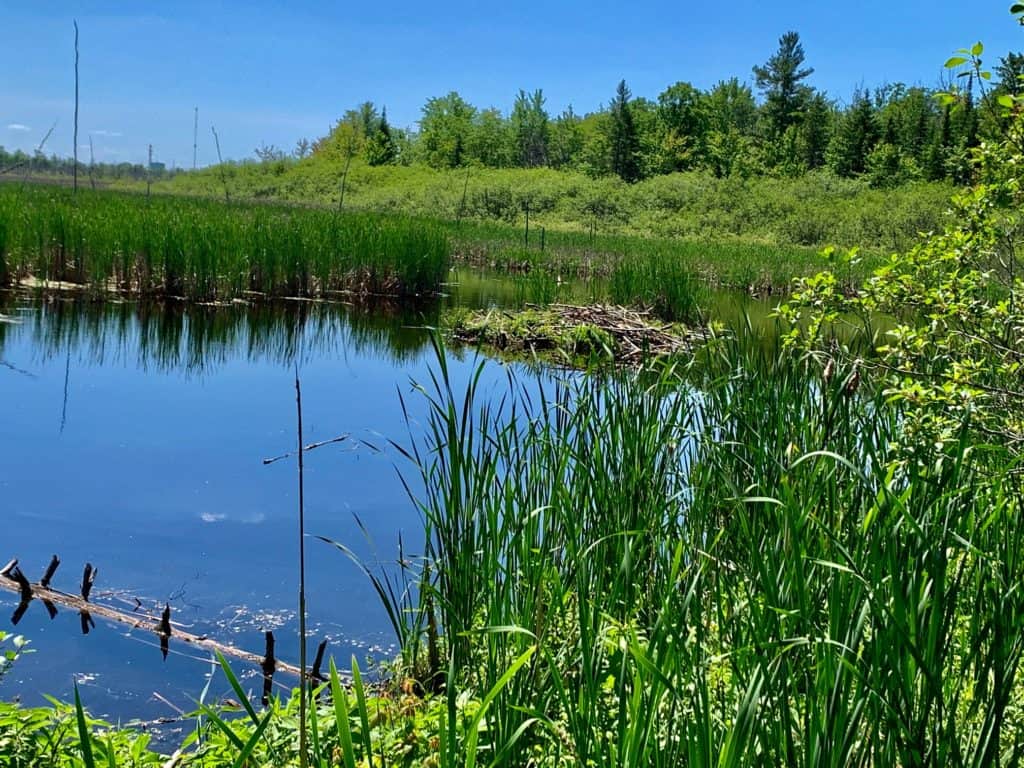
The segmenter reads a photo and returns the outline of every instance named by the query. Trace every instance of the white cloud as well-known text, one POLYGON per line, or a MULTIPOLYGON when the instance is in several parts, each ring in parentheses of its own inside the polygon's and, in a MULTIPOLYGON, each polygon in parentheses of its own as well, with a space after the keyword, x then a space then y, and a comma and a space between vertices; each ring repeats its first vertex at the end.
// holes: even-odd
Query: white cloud
POLYGON ((7 125, 7 129, 10 131, 26 132, 31 131, 31 127, 23 124, 17 123, 12 123, 7 125))
POLYGON ((91 131, 91 135, 103 137, 117 138, 122 137, 123 134, 119 131, 114 131, 103 129, 91 131))

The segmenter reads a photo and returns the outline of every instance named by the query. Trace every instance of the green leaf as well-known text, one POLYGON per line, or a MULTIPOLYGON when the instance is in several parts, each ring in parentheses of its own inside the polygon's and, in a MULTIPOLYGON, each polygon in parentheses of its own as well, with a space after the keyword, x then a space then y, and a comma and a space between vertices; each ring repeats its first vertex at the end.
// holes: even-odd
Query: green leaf
POLYGON ((341 685, 336 666, 332 657, 330 664, 330 684, 335 714, 336 726, 338 733, 342 756, 346 768, 355 768, 356 765, 350 724, 349 719, 347 693, 341 685))
POLYGON ((353 686, 357 699, 357 706, 362 730, 361 734, 365 756, 369 760, 372 753, 371 730, 370 732, 368 709, 365 694, 364 685, 362 681, 360 670, 355 655, 352 655, 352 664, 353 686))
POLYGON ((258 725, 260 721, 255 711, 250 702, 247 694, 241 685, 224 656, 218 651, 216 655, 228 681, 239 700, 249 716, 254 725, 258 725))
POLYGON ((233 764, 233 768, 242 768, 247 762, 255 747, 269 723, 274 712, 273 708, 268 708, 267 712, 262 720, 257 726, 239 754, 233 764))
POLYGON ((1000 105, 1006 108, 1013 108, 1015 103, 1013 97, 1006 94, 997 96, 997 100, 1000 105))
POLYGON ((972 46, 971 51, 972 56, 980 56, 983 52, 984 48, 983 43, 979 41, 972 46))
POLYGON ((959 56, 954 56, 947 60, 944 65, 945 68, 954 68, 962 65, 967 62, 967 58, 959 56))
POLYGON ((537 649, 537 645, 531 645, 523 654, 518 657, 487 694, 482 701, 479 709, 467 729, 466 754, 466 768, 475 768, 477 753, 477 745, 480 723, 486 715, 492 702, 508 684, 518 671, 530 658, 537 649))
POLYGON ((91 737, 87 726, 83 707, 80 699, 77 682, 74 687, 74 700, 75 706, 77 727, 82 754, 83 761, 86 768, 95 768, 95 763, 92 751, 91 737))
POLYGON ((1011 6, 1010 11, 1011 14, 1020 14, 1024 13, 1024 3, 1016 3, 1011 6))

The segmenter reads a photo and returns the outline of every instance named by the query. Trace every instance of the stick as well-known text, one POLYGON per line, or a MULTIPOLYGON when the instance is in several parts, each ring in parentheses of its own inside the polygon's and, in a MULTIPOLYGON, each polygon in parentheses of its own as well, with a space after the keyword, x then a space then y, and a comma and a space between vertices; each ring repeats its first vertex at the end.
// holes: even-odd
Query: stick
POLYGON ((463 191, 457 218, 457 227, 461 226, 461 221, 464 211, 468 188, 468 184, 471 170, 471 166, 467 166, 466 174, 465 178, 463 191))
POLYGON ((323 640, 319 645, 316 653, 312 669, 310 675, 311 680, 315 682, 325 682, 325 679, 321 672, 321 667, 327 644, 327 640, 323 640))
POLYGON ((344 198, 345 194, 347 177, 350 165, 354 152, 353 139, 350 138, 348 146, 346 162, 341 182, 338 210, 341 211, 343 207, 344 198))
POLYGON ((220 174, 225 193, 225 198, 226 202, 230 202, 229 192, 219 142, 219 138, 214 126, 211 125, 211 130, 214 137, 220 171, 220 174))
POLYGON ((261 662, 261 668, 263 675, 263 688, 261 701, 264 706, 268 706, 273 684, 273 676, 276 670, 276 660, 274 654, 275 639, 272 631, 266 631, 265 636, 266 646, 265 655, 261 662))
POLYGON ((60 563, 59 557, 55 554, 54 554, 49 565, 46 569, 42 578, 39 583, 42 587, 47 588, 49 585, 60 563))
POLYGON ((94 192, 96 188, 94 174, 94 153, 93 138, 90 133, 89 138, 90 157, 89 174, 90 186, 94 192))
POLYGON ((75 63, 74 67, 75 77, 75 97, 73 138, 74 142, 73 153, 73 192, 77 195, 78 185, 78 125, 79 103, 79 49, 78 47, 79 35, 77 20, 73 20, 75 35, 74 39, 75 55, 75 63))
MULTIPOLYGON (((302 448, 303 452, 309 452, 318 448, 348 440, 350 436, 349 434, 344 434, 337 437, 314 443, 308 444, 302 448)), ((263 465, 268 465, 296 454, 293 452, 289 452, 284 454, 270 458, 266 458, 262 460, 263 465)))
POLYGON ((301 388, 297 364, 296 363, 295 380, 297 416, 298 470, 298 511, 299 533, 299 656, 299 667, 303 672, 299 680, 300 706, 299 735, 300 739, 299 754, 300 768, 307 768, 306 723, 306 690, 305 685, 306 655, 306 608, 305 585, 304 522, 304 452, 301 397, 301 388))

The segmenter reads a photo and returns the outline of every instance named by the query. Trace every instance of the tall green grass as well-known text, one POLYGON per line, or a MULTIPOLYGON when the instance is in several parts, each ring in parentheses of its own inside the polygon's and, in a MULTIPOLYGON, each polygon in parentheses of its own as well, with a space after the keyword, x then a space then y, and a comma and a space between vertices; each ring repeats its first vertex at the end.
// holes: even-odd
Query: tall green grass
POLYGON ((16 277, 79 282, 101 292, 112 289, 145 295, 181 296, 202 300, 230 298, 250 292, 272 295, 321 296, 334 291, 403 296, 437 292, 448 270, 450 246, 443 230, 434 224, 405 217, 363 213, 340 214, 323 210, 152 196, 150 200, 127 194, 82 191, 77 197, 58 187, 0 187, 0 231, 5 232, 7 269, 16 277))
MULTIPOLYGON (((526 272, 542 269, 563 278, 609 278, 620 265, 653 260, 674 261, 686 267, 693 277, 716 286, 762 291, 784 290, 795 277, 815 274, 823 266, 818 249, 809 246, 738 241, 710 236, 702 239, 641 237, 616 234, 596 234, 593 238, 586 232, 548 230, 544 252, 535 241, 524 248, 522 229, 498 223, 478 222, 462 222, 448 225, 454 245, 456 258, 472 264, 506 272, 526 272)), ((870 255, 863 267, 867 271, 873 261, 870 255)))
MULTIPOLYGON (((441 344, 432 376, 419 388, 430 410, 424 428, 400 448, 415 469, 405 480, 424 518, 422 553, 400 552, 400 570, 369 570, 403 646, 398 679, 417 679, 378 697, 355 673, 350 691, 332 673, 333 702, 310 709, 313 764, 471 766, 1015 766, 1024 758, 1024 686, 1019 675, 1024 643, 1024 531, 1019 524, 1024 477, 1001 447, 959 441, 936 461, 893 463, 890 448, 903 439, 901 416, 880 393, 841 370, 825 380, 818 365, 740 335, 713 341, 699 365, 540 378, 510 367, 504 390, 483 389, 483 362, 466 379, 449 369, 441 344)), ((208 765, 295 764, 295 706, 276 703, 234 721, 209 710, 204 752, 190 739, 187 760, 208 765)), ((81 737, 81 750, 98 754, 101 742, 81 737)), ((246 693, 224 666, 237 697, 246 693)))
POLYGON ((440 675, 448 692, 495 692, 476 746, 487 764, 662 765, 1016 765, 1024 754, 1021 721, 1024 692, 1019 678, 1024 610, 1020 477, 999 447, 962 445, 936 465, 890 465, 889 446, 900 438, 900 418, 879 393, 856 391, 842 375, 824 383, 812 362, 767 353, 763 345, 734 340, 720 345, 684 383, 679 370, 573 378, 529 388, 512 373, 505 400, 482 398, 479 372, 457 387, 441 355, 426 391, 431 412, 426 440, 407 450, 418 468, 426 539, 419 587, 392 608, 406 623, 402 635, 408 664, 426 681, 440 675), (434 624, 440 627, 440 655, 427 653, 434 624))

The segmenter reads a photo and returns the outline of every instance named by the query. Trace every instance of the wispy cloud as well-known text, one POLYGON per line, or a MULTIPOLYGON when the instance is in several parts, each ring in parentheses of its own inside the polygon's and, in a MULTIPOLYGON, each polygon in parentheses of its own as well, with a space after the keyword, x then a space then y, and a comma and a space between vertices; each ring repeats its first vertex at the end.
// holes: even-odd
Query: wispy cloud
POLYGON ((123 136, 122 132, 103 129, 98 129, 90 132, 92 135, 101 137, 118 138, 123 136))
POLYGON ((17 123, 12 123, 7 125, 7 129, 10 131, 25 132, 31 131, 31 127, 23 124, 17 123))

